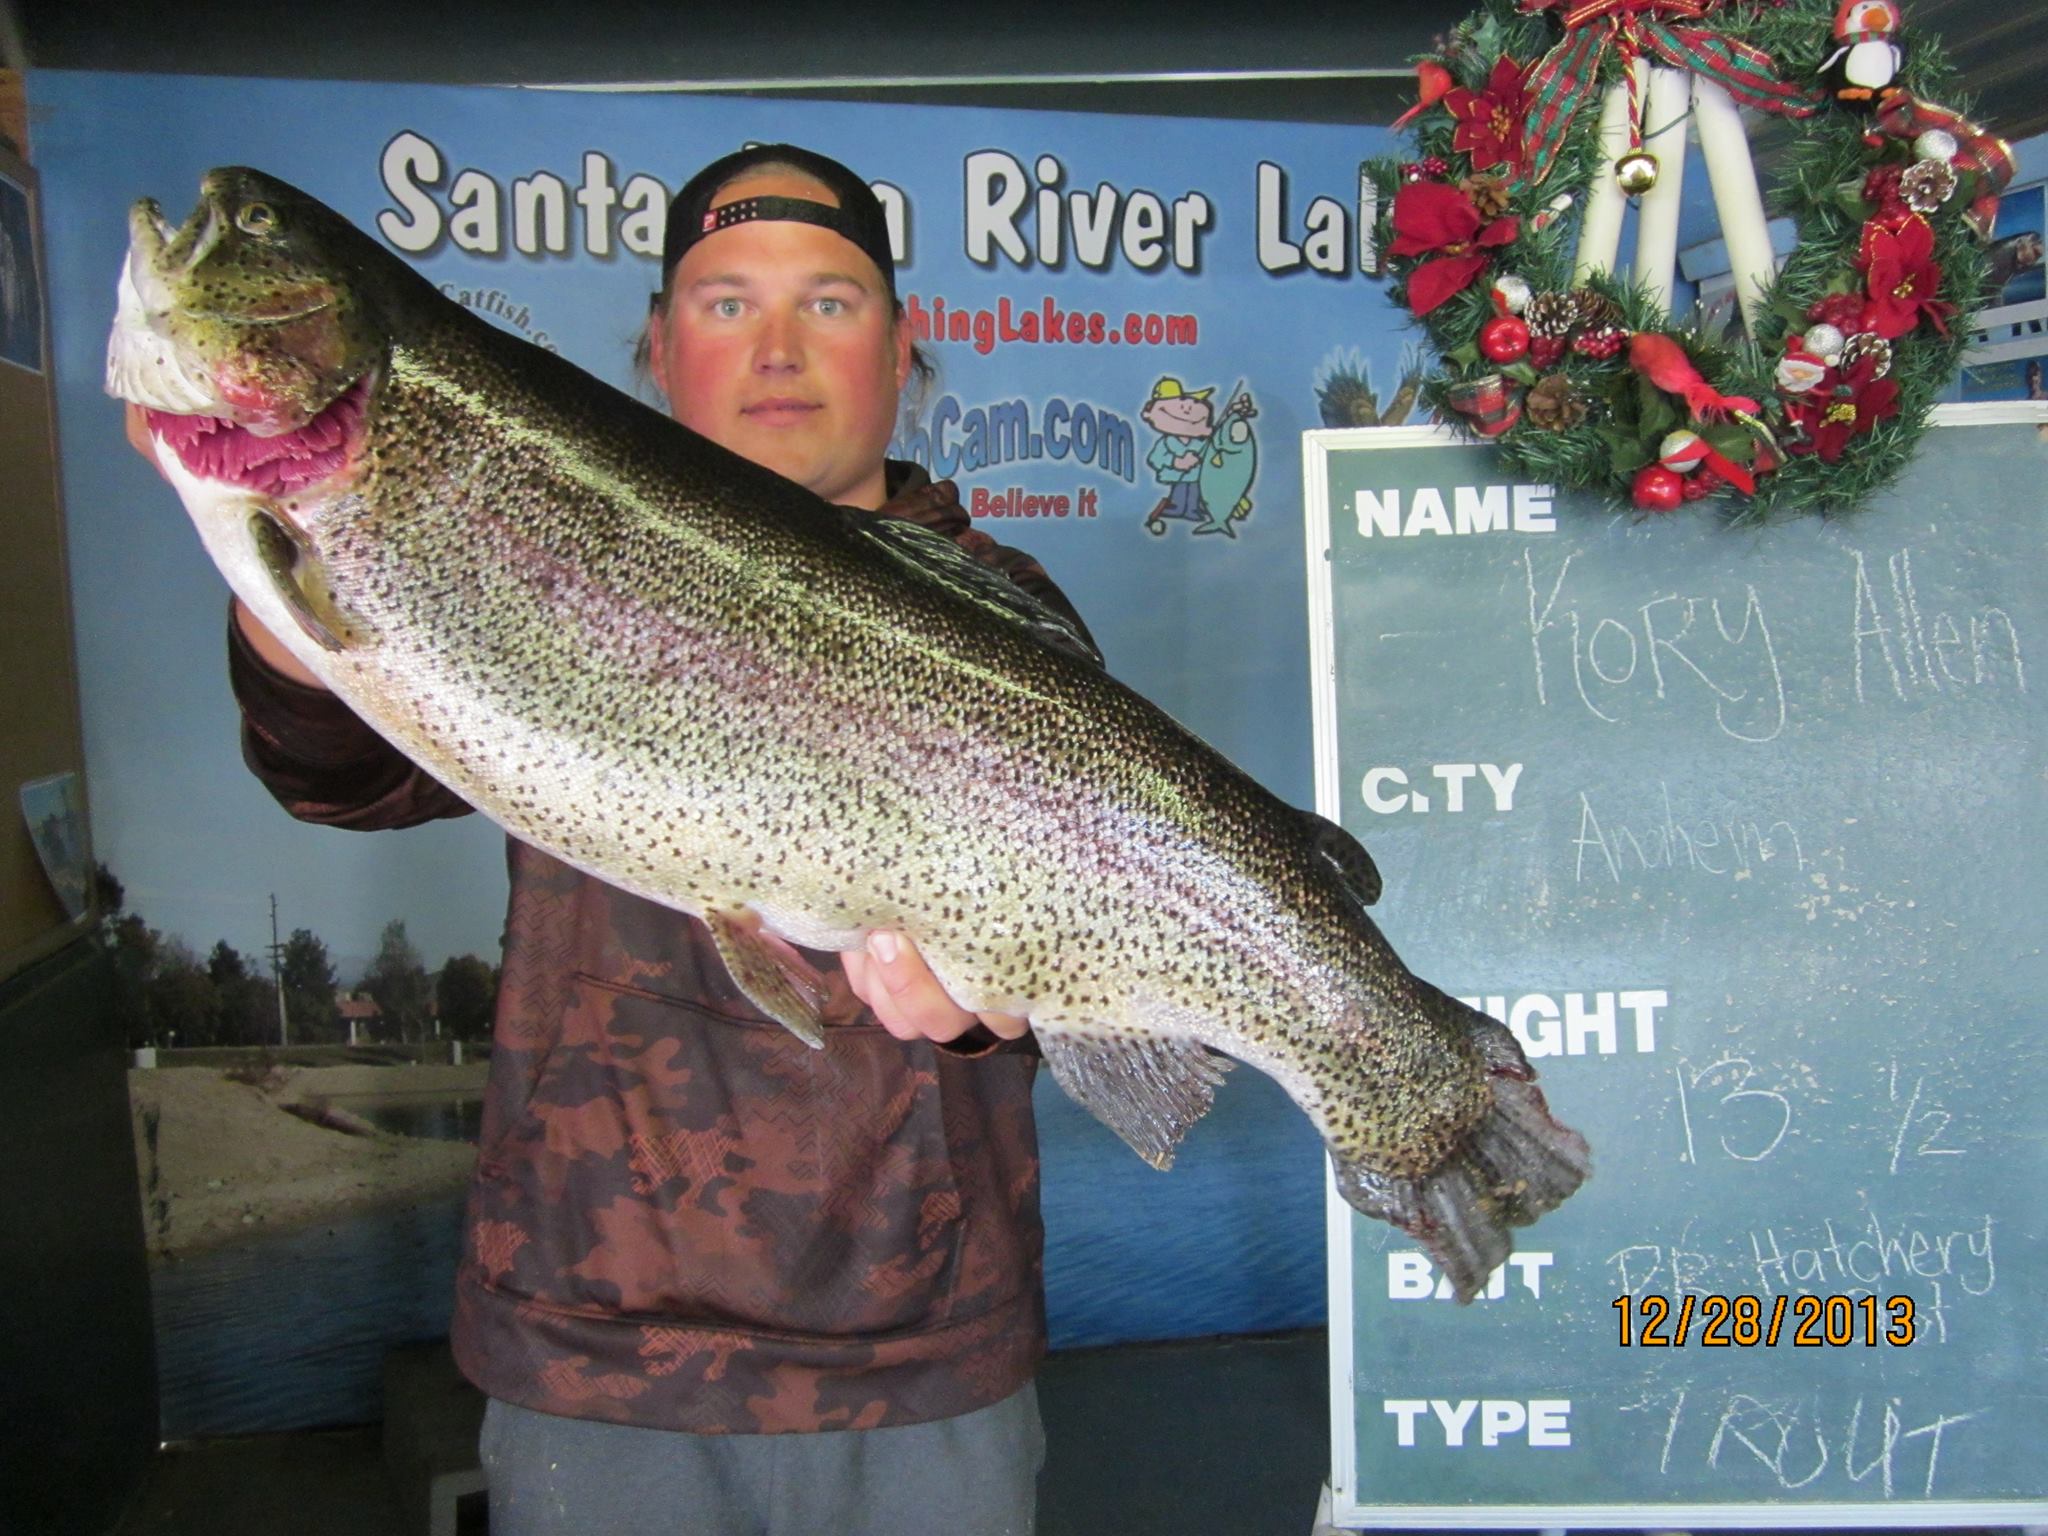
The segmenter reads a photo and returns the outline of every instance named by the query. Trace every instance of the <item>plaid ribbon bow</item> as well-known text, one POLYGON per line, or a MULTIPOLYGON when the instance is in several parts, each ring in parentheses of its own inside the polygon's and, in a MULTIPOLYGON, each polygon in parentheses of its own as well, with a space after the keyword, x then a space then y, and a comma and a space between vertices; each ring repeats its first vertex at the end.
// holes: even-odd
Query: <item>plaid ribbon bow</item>
MULTIPOLYGON (((1703 27, 1673 24, 1704 20, 1719 0, 1523 0, 1524 11, 1555 10, 1566 35, 1532 68, 1527 87, 1534 108, 1524 142, 1529 184, 1540 185, 1550 173, 1576 112, 1596 93, 1601 66, 1613 52, 1631 77, 1635 58, 1650 53, 1673 67, 1713 79, 1744 104, 1791 118, 1813 115, 1827 100, 1819 89, 1782 80, 1771 57, 1762 50, 1703 27)), ((1632 142, 1639 116, 1631 111, 1632 142)))
POLYGON ((1909 140, 1930 129, 1947 130, 1956 140, 1959 148, 1951 163, 1958 173, 1979 177, 1978 190, 1964 216, 1977 237, 1988 240, 1994 227, 2001 193, 2016 169, 2010 144, 1955 111, 1900 92, 1882 101, 1876 115, 1878 128, 1891 137, 1909 140))

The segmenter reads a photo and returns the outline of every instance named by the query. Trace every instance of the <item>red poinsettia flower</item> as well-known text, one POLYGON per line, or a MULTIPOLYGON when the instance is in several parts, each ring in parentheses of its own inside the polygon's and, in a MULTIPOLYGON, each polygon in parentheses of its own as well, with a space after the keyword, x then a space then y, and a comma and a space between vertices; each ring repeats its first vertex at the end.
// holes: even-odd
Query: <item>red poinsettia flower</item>
POLYGON ((1392 217, 1396 237, 1388 249, 1393 256, 1418 256, 1439 252, 1439 258, 1419 265, 1408 277, 1408 299, 1413 313, 1421 317, 1466 287, 1493 260, 1488 251, 1516 240, 1520 221, 1510 214, 1486 224, 1469 195, 1446 183, 1425 181, 1402 184, 1396 194, 1392 217))
POLYGON ((1945 318, 1955 312, 1955 306, 1937 299, 1942 269, 1933 260, 1934 232, 1925 218, 1913 215, 1888 225, 1875 221, 1865 224, 1856 264, 1865 270, 1870 306, 1865 316, 1877 334, 1889 340, 1913 332, 1923 316, 1946 336, 1945 318))
POLYGON ((1444 94, 1441 104, 1458 120, 1452 147, 1469 155, 1474 170, 1484 170, 1496 165, 1507 165, 1512 172, 1520 169, 1523 127, 1528 108, 1524 67, 1504 55, 1496 62, 1485 87, 1477 92, 1457 86, 1444 94))
POLYGON ((1866 356, 1844 373, 1832 375, 1821 387, 1786 404, 1787 416, 1804 429, 1805 441, 1791 446, 1791 452, 1814 452, 1824 463, 1838 463, 1849 442, 1898 412, 1898 384, 1891 377, 1873 378, 1879 365, 1876 358, 1866 356))

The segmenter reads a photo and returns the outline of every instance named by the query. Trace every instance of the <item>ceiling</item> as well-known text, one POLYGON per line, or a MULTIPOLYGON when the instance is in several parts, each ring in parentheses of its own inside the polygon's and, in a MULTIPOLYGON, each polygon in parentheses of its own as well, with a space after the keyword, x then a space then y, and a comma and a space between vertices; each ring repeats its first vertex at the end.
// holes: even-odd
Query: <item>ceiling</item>
MULTIPOLYGON (((353 1, 347 5, 289 6, 210 0, 0 0, 0 14, 10 10, 31 67, 467 83, 675 84, 846 99, 1357 124, 1390 122, 1411 96, 1409 60, 1470 8, 1456 0, 1351 0, 1347 3, 1250 5, 1241 0, 1060 0, 1017 6, 871 3, 863 7, 790 0, 771 8, 685 7, 663 0, 573 6, 535 0, 353 1)), ((1906 0, 1908 25, 1943 37, 1982 116, 2015 141, 2048 129, 2048 8, 2038 0, 1906 0)))

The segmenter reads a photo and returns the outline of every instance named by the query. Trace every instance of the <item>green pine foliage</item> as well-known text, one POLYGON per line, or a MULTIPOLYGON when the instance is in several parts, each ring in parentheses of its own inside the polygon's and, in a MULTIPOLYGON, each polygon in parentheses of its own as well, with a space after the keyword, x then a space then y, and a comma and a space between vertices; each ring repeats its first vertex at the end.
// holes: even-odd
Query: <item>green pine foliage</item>
MULTIPOLYGON (((1692 321, 1667 315, 1625 280, 1602 276, 1587 284, 1619 304, 1624 330, 1659 330, 1675 338, 1716 390, 1759 400, 1765 421, 1784 421, 1773 374, 1788 337, 1804 333, 1808 307, 1830 293, 1861 291, 1864 275, 1852 266, 1868 209, 1860 198, 1865 175, 1880 162, 1912 163, 1910 142, 1886 138, 1876 147, 1866 141, 1870 118, 1831 104, 1800 123, 1774 179, 1768 212, 1794 218, 1799 240, 1759 310, 1759 335, 1734 340, 1703 334, 1692 321)), ((1958 306, 1944 336, 1926 322, 1892 344, 1899 414, 1853 439, 1837 465, 1800 453, 1759 478, 1754 498, 1724 488, 1714 500, 1730 523, 1752 524, 1790 513, 1837 513, 1855 509, 1895 478, 1915 451, 1936 397, 1958 370, 1987 274, 1984 253, 1960 214, 1977 189, 1968 178, 1932 218, 1943 300, 1958 306)), ((1514 181, 1510 210, 1520 221, 1520 237, 1470 286, 1421 321, 1442 367, 1424 386, 1425 403, 1456 424, 1444 398, 1453 387, 1498 371, 1527 386, 1540 376, 1525 362, 1504 368, 1479 356, 1475 336, 1493 311, 1488 292, 1494 275, 1516 272, 1537 292, 1569 290, 1585 187, 1606 170, 1598 154, 1599 89, 1577 111, 1551 170, 1540 187, 1514 181), (1531 221, 1548 210, 1551 222, 1539 231, 1531 221), (1573 203, 1560 213, 1551 206, 1566 193, 1573 203)), ((1634 470, 1653 461, 1662 434, 1686 423, 1684 403, 1651 387, 1629 368, 1626 355, 1595 361, 1568 350, 1559 366, 1591 408, 1581 425, 1548 431, 1525 419, 1495 442, 1514 473, 1563 485, 1600 490, 1626 508, 1634 470)), ((1835 0, 1732 0, 1701 24, 1765 50, 1788 81, 1813 81, 1831 51, 1835 0)), ((1562 34, 1548 16, 1523 14, 1512 0, 1488 0, 1454 28, 1440 57, 1460 86, 1480 90, 1502 53, 1526 67, 1554 47, 1562 34)), ((1412 151, 1369 166, 1379 194, 1381 249, 1393 243, 1391 214, 1404 163, 1440 156, 1454 184, 1473 167, 1452 144, 1456 120, 1438 105, 1411 124, 1412 151)), ((1970 114, 1937 39, 1906 27, 1898 37, 1903 56, 1896 83, 1919 99, 1970 114)), ((1702 432, 1719 451, 1747 462, 1759 445, 1748 429, 1724 425, 1702 432)), ((1612 49, 1602 63, 1600 88, 1619 76, 1620 61, 1612 49)), ((1406 307, 1406 285, 1397 272, 1391 296, 1406 307)))

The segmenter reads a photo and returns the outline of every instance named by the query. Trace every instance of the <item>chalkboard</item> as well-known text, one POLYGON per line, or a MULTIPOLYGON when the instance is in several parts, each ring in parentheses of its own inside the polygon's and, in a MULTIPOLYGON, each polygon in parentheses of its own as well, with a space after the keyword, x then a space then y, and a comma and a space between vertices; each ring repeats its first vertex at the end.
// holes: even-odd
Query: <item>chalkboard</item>
POLYGON ((1592 1143, 1595 1175, 1566 1205, 1525 1231, 1485 1297, 1464 1308, 1440 1297, 1410 1240, 1330 1199, 1334 1518, 1346 1526, 1854 1526, 2048 1523, 2048 1033, 2042 1029, 2048 584, 2042 551, 2048 412, 2023 405, 1945 407, 1904 483, 1855 516, 1732 532, 1705 514, 1637 518, 1506 476, 1488 450, 1421 427, 1304 435, 1318 809, 1361 837, 1387 880, 1376 918, 1412 969, 1512 1025, 1559 1114, 1592 1143))

